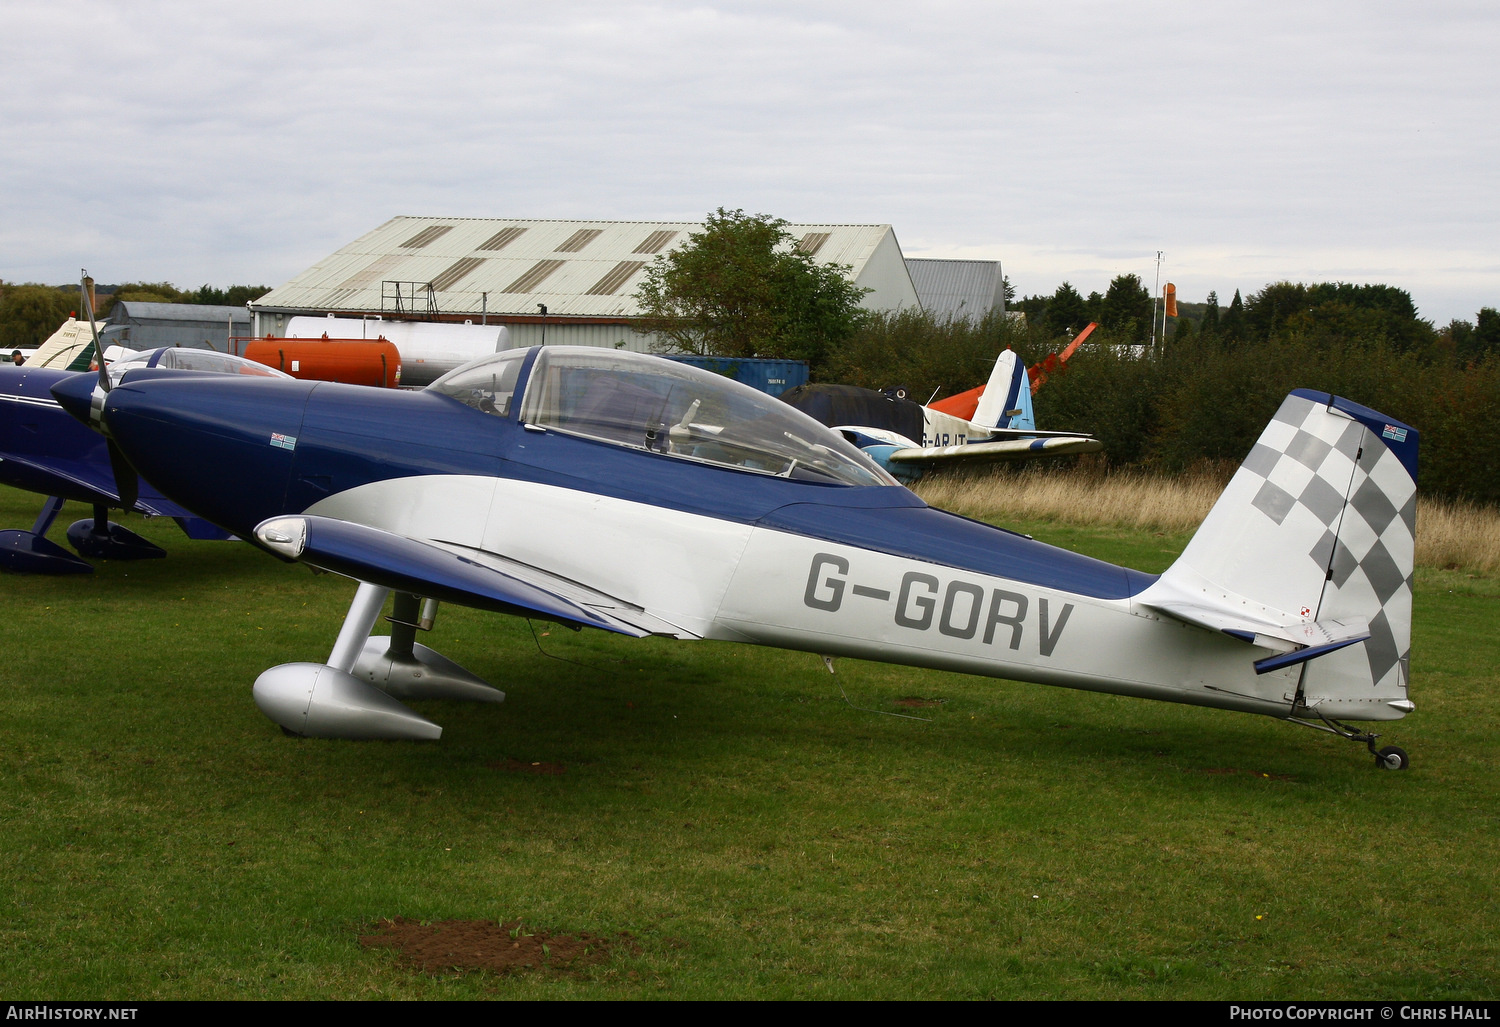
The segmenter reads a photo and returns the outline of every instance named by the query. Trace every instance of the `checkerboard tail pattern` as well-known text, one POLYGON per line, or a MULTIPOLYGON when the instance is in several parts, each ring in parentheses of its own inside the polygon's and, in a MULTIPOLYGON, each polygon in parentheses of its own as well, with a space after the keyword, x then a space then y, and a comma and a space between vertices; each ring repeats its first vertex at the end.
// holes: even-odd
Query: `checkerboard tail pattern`
POLYGON ((1313 622, 1367 620, 1370 639, 1307 663, 1301 684, 1304 701, 1337 715, 1338 705, 1405 698, 1409 663, 1416 482, 1417 430, 1369 409, 1330 395, 1300 390, 1287 397, 1182 557, 1184 565, 1225 591, 1301 620, 1313 622))

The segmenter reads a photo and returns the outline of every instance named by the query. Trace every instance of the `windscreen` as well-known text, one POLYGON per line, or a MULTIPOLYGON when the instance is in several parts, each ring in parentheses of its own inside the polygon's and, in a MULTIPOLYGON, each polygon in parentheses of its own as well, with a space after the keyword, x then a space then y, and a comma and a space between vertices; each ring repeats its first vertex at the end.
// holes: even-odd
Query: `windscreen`
POLYGON ((435 392, 448 396, 483 412, 505 417, 511 416, 514 394, 520 371, 529 350, 519 349, 491 355, 469 363, 446 374, 426 387, 426 391, 435 392))
POLYGON ((521 415, 526 422, 628 447, 732 468, 792 478, 863 486, 895 484, 894 479, 845 439, 780 401, 730 379, 696 367, 639 354, 583 347, 548 347, 540 351, 527 380, 521 415))

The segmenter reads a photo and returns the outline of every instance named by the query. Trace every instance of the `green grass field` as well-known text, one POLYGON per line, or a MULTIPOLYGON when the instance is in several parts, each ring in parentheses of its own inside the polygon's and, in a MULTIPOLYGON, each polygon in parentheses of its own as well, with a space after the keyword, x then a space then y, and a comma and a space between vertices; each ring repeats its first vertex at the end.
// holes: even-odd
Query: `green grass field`
MULTIPOLYGON (((129 518, 171 552, 163 562, 99 564, 95 575, 69 578, 0 576, 5 652, 0 664, 0 992, 9 998, 1287 998, 1494 998, 1500 989, 1500 775, 1496 755, 1499 582, 1433 570, 1418 573, 1412 696, 1419 711, 1384 734, 1412 754, 1410 772, 1378 772, 1363 748, 1301 727, 1236 714, 850 661, 832 679, 814 656, 717 644, 640 641, 538 625, 542 654, 525 622, 445 606, 428 643, 508 691, 504 705, 417 704, 446 729, 439 744, 330 742, 287 738, 253 706, 253 678, 274 663, 325 659, 353 591, 349 581, 282 564, 241 544, 190 543, 171 525, 129 518), (604 963, 573 971, 420 973, 357 941, 373 924, 391 917, 514 920, 548 931, 634 936, 604 963), (902 719, 851 708, 839 682, 855 705, 932 718, 902 719), (527 773, 532 764, 561 764, 561 774, 527 773)), ((1037 537, 1155 572, 1168 564, 1187 537, 1019 524, 1037 537)), ((0 489, 0 525, 29 527, 41 498, 0 489)), ((51 537, 86 510, 70 505, 51 537)))

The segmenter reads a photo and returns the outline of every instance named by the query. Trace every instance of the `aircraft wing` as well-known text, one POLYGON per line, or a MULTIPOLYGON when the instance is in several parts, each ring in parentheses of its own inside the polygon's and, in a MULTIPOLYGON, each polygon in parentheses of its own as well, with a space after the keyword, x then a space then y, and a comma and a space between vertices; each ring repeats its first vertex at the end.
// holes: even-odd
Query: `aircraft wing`
MULTIPOLYGON (((120 502, 118 486, 108 465, 89 459, 40 459, 8 453, 0 457, 10 467, 4 477, 41 494, 69 493, 66 497, 82 502, 94 502, 117 506, 120 502)), ((191 538, 227 538, 228 534, 208 525, 185 508, 161 496, 142 481, 139 495, 133 509, 148 516, 168 517, 193 523, 199 534, 183 526, 191 538)))
POLYGON ((118 505, 119 499, 118 488, 106 464, 102 467, 95 462, 86 459, 70 460, 38 460, 10 452, 0 457, 7 466, 6 479, 21 487, 47 494, 60 490, 54 487, 60 483, 87 495, 87 501, 105 502, 118 505))
POLYGON ((930 467, 1024 460, 1044 456, 1059 456, 1102 451, 1103 445, 1099 440, 1086 436, 1046 433, 1038 433, 1030 436, 994 441, 947 446, 894 450, 887 458, 893 463, 930 467))
POLYGON ((697 637, 641 608, 549 572, 486 552, 439 541, 424 541, 345 520, 315 515, 276 517, 259 524, 254 534, 264 545, 283 556, 368 583, 460 605, 524 616, 537 616, 574 626, 588 626, 637 637, 653 634, 697 637))

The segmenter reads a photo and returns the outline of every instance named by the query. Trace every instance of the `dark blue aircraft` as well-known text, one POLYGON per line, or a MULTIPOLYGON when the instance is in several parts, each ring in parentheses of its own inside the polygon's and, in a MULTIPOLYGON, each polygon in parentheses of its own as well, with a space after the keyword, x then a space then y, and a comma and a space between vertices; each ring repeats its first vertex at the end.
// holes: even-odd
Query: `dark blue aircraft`
MULTIPOLYGON (((141 481, 102 434, 93 431, 63 410, 51 393, 52 386, 75 375, 72 371, 0 364, 0 483, 48 496, 31 530, 0 530, 0 567, 16 571, 53 574, 91 572, 91 565, 45 537, 66 500, 92 505, 94 516, 74 522, 67 531, 69 542, 82 556, 98 559, 141 559, 164 557, 164 550, 107 517, 109 508, 129 510, 150 516, 172 517, 191 539, 225 539, 228 534, 160 494, 149 482, 141 481)), ((117 381, 129 370, 143 368, 283 378, 282 373, 256 363, 207 350, 168 348, 142 352, 109 365, 110 380, 117 381)))

